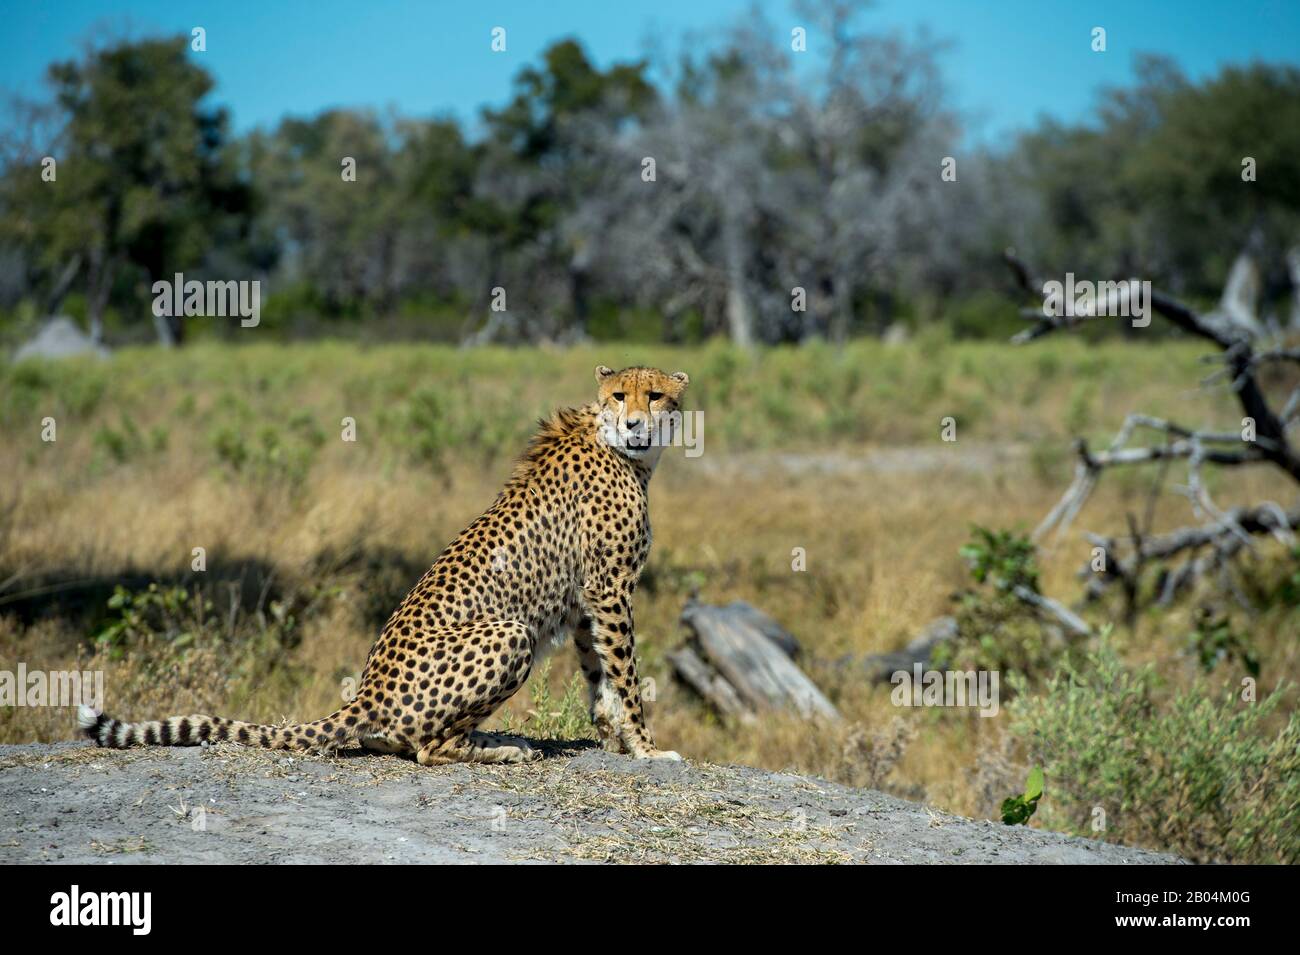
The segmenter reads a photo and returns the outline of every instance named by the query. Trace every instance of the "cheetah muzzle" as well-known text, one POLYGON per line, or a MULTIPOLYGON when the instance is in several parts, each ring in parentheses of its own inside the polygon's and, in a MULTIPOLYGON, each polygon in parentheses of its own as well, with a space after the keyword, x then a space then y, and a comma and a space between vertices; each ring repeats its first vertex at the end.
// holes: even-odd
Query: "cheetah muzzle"
POLYGON ((540 755, 522 739, 477 731, 478 726, 523 686, 534 666, 552 649, 572 637, 588 684, 591 716, 606 749, 640 758, 680 758, 675 752, 656 750, 644 717, 635 661, 632 597, 651 545, 647 490, 689 378, 639 366, 616 371, 602 365, 597 368, 598 400, 582 408, 562 410, 543 422, 494 503, 451 542, 393 613, 370 651, 356 696, 335 713, 311 723, 267 726, 203 715, 175 716, 156 721, 127 724, 82 706, 78 717, 84 732, 100 746, 185 745, 227 741, 276 749, 328 751, 358 745, 374 751, 413 755, 422 766, 465 761, 509 763, 529 761, 540 755))

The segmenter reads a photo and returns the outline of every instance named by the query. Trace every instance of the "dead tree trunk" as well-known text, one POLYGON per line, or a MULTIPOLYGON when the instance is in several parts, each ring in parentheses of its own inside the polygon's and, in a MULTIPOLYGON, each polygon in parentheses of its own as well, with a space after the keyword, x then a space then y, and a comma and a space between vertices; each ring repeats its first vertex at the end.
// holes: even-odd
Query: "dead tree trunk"
POLYGON ((747 270, 748 260, 748 245, 745 228, 737 212, 725 211, 722 228, 725 263, 727 278, 726 311, 731 340, 740 347, 750 347, 754 340, 754 308, 749 294, 747 270))
POLYGON ((724 607, 705 605, 690 599, 681 617, 689 633, 685 645, 668 656, 678 678, 722 713, 749 722, 762 713, 791 710, 806 718, 839 719, 838 711, 792 660, 798 653, 798 642, 774 620, 748 604, 738 601, 724 607))

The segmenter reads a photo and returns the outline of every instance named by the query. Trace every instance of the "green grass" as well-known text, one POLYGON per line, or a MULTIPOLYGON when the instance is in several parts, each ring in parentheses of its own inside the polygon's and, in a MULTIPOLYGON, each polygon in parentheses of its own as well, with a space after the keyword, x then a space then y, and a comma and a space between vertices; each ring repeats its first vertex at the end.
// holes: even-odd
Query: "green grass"
POLYGON ((168 354, 151 348, 125 349, 106 362, 27 363, 0 368, 0 423, 26 449, 38 446, 40 418, 52 415, 61 427, 98 426, 108 459, 116 460, 163 442, 177 426, 212 436, 232 429, 285 433, 304 426, 320 435, 336 435, 345 416, 357 418, 359 441, 435 463, 460 450, 486 460, 512 452, 532 429, 532 421, 561 402, 578 405, 592 397, 591 374, 595 364, 650 364, 691 373, 690 407, 705 412, 706 445, 726 450, 801 449, 932 441, 946 415, 958 419, 958 438, 995 442, 1024 441, 1061 433, 1106 438, 1131 407, 1198 424, 1225 423, 1215 409, 1233 410, 1216 396, 1191 390, 1205 370, 1197 345, 1165 341, 1151 348, 1113 343, 1093 346, 1064 339, 1024 347, 933 339, 900 348, 866 340, 841 347, 817 344, 744 353, 720 342, 695 348, 600 346, 556 352, 499 349, 463 350, 446 346, 366 346, 328 342, 296 346, 203 344, 168 354))

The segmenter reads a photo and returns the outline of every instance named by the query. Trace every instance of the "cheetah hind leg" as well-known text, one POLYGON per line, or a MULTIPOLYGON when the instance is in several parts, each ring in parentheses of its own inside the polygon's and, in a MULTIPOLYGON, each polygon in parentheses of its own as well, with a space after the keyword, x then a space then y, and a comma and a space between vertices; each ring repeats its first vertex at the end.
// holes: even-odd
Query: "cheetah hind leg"
POLYGON ((419 764, 429 766, 460 762, 503 763, 518 763, 527 762, 540 758, 541 753, 519 737, 475 731, 445 740, 432 740, 419 750, 416 757, 419 764))

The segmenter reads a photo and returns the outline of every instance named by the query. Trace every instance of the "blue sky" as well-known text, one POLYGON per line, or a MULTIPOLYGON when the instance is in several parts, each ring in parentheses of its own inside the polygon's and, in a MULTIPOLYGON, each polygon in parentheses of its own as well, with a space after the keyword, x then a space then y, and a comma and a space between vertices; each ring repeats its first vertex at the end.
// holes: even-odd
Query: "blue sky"
MULTIPOLYGON (((407 116, 447 113, 474 120, 480 107, 505 101, 513 74, 558 37, 577 36, 600 65, 641 55, 648 37, 675 41, 685 32, 716 38, 751 6, 749 0, 539 0, 488 3, 481 0, 269 0, 96 2, 92 0, 0 0, 0 92, 41 95, 44 69, 51 60, 73 58, 91 36, 189 32, 196 25, 207 29, 208 52, 194 55, 217 78, 216 100, 229 106, 237 131, 334 106, 393 107, 407 116), (489 51, 490 29, 505 26, 509 49, 502 55, 489 51)), ((1046 114, 1071 122, 1089 118, 1099 85, 1123 85, 1131 79, 1134 52, 1169 53, 1194 78, 1215 72, 1221 64, 1252 60, 1300 62, 1300 0, 1090 0, 880 0, 865 22, 910 31, 923 27, 952 44, 941 60, 953 103, 965 114, 971 141, 992 142, 1046 114), (1095 25, 1107 29, 1107 53, 1092 53, 1089 33, 1095 25)), ((784 35, 801 22, 784 0, 760 4, 784 35)), ((815 55, 817 36, 811 34, 808 51, 815 55)))

